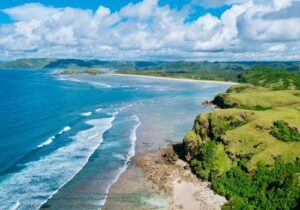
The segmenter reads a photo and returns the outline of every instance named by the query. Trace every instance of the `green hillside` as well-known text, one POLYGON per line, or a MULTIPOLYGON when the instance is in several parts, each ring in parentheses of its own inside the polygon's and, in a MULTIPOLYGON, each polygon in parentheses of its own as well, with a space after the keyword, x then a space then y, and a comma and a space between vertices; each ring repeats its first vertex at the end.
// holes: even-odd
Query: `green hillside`
POLYGON ((300 205, 300 91, 297 86, 298 74, 281 70, 258 67, 241 74, 239 78, 244 82, 253 83, 239 85, 229 88, 227 92, 217 96, 212 102, 224 109, 202 114, 196 118, 193 129, 188 133, 184 139, 185 154, 195 172, 199 177, 209 180, 213 189, 228 198, 229 202, 222 207, 226 209, 297 209, 300 205))
POLYGON ((297 89, 300 89, 300 74, 296 72, 292 72, 285 70, 268 66, 257 66, 249 70, 248 70, 244 72, 238 76, 239 80, 239 82, 248 83, 252 84, 256 86, 261 86, 269 88, 273 90, 297 89))

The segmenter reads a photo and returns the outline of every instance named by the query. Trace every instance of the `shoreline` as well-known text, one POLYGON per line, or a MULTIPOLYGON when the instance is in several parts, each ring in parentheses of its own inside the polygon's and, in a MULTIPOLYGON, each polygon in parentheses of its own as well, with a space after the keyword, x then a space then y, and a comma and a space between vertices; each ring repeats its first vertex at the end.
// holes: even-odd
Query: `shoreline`
MULTIPOLYGON (((210 209, 219 210, 226 201, 225 198, 217 194, 209 188, 209 182, 199 180, 192 172, 187 163, 181 160, 177 160, 176 163, 168 164, 171 173, 163 174, 160 174, 169 185, 165 190, 163 185, 154 182, 147 177, 153 168, 152 166, 150 170, 142 166, 138 163, 141 159, 148 158, 147 162, 154 166, 164 166, 156 163, 162 161, 157 159, 158 155, 168 147, 163 147, 163 149, 155 150, 147 150, 140 154, 136 154, 132 157, 126 170, 119 178, 117 182, 112 185, 107 196, 106 202, 102 208, 103 210, 118 209, 134 209, 138 210, 151 209, 159 209, 178 210, 183 209, 187 210, 198 209, 210 209), (136 179, 131 179, 133 175, 136 179), (168 178, 168 174, 172 176, 168 178)), ((199 80, 180 78, 163 77, 131 74, 107 73, 101 75, 121 76, 128 77, 145 78, 180 82, 205 83, 231 85, 235 85, 240 83, 221 81, 199 80)), ((215 108, 209 106, 210 109, 214 110, 215 108)), ((156 177, 156 181, 158 176, 153 176, 156 177)))
POLYGON ((224 81, 210 80, 199 80, 195 79, 181 78, 174 78, 170 77, 156 76, 145 75, 131 74, 111 73, 105 73, 101 75, 109 75, 120 76, 137 77, 143 78, 160 79, 174 81, 191 82, 208 83, 221 84, 236 85, 241 83, 233 82, 224 81))
POLYGON ((198 179, 187 162, 180 157, 182 152, 182 144, 170 144, 165 148, 156 150, 141 156, 134 158, 133 161, 138 167, 142 169, 144 178, 147 181, 152 183, 155 191, 160 194, 167 197, 168 201, 168 210, 178 210, 182 209, 186 210, 203 209, 210 209, 217 210, 221 209, 221 206, 227 202, 226 198, 215 193, 209 186, 209 182, 198 179))
MULTIPOLYGON (((137 165, 134 160, 142 155, 146 155, 153 152, 145 149, 147 151, 140 153, 133 156, 128 164, 125 171, 121 174, 109 188, 105 202, 101 209, 107 210, 114 209, 173 209, 171 210, 178 209, 176 206, 185 205, 180 203, 188 203, 193 202, 193 205, 198 205, 199 201, 194 197, 193 193, 189 195, 188 201, 184 200, 178 204, 174 202, 169 204, 170 200, 182 200, 174 197, 182 194, 180 193, 182 186, 184 191, 191 186, 199 186, 198 190, 206 187, 207 183, 192 182, 183 182, 182 181, 183 185, 177 182, 179 180, 172 180, 173 185, 176 192, 174 195, 163 195, 159 192, 153 189, 155 185, 145 178, 143 168, 137 165), (166 200, 169 205, 165 206, 167 208, 157 208, 157 201, 160 205, 164 206, 166 200), (137 196, 137 192, 141 192, 141 196, 137 196), (131 177, 135 177, 136 178, 130 181, 131 177), (125 187, 127 191, 123 191, 125 187)), ((210 84, 229 85, 237 84, 223 81, 198 80, 179 78, 159 77, 143 75, 134 75, 111 73, 101 74, 103 75, 107 75, 137 78, 146 78, 158 80, 165 80, 179 82, 206 83, 210 84)), ((193 187, 193 192, 197 191, 197 187, 193 187)), ((141 142, 140 145, 144 146, 144 142, 141 142)), ((185 198, 184 194, 179 197, 185 198)), ((218 209, 217 207, 212 209, 218 209)), ((187 207, 183 209, 188 209, 187 207)), ((208 199, 210 198, 208 195, 208 199)))

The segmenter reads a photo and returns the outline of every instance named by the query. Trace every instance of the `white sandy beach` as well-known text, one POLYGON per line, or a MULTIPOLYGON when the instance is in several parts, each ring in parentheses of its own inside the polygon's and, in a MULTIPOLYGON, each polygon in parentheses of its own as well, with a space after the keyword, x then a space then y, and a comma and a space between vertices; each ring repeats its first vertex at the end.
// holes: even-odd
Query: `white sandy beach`
POLYGON ((175 78, 167 77, 155 76, 141 75, 129 74, 111 73, 107 73, 107 75, 121 76, 136 77, 146 78, 157 79, 167 80, 174 81, 191 82, 207 83, 220 84, 224 84, 235 85, 239 84, 239 83, 223 81, 205 80, 188 79, 186 78, 175 78))
POLYGON ((205 181, 201 181, 194 175, 188 170, 180 170, 184 168, 188 164, 182 160, 178 160, 175 164, 177 165, 179 170, 176 170, 173 171, 172 184, 172 193, 171 197, 170 210, 178 210, 182 209, 187 210, 193 210, 197 209, 202 210, 216 210, 221 209, 221 207, 227 200, 223 197, 214 193, 214 191, 209 188, 209 183, 205 181), (184 179, 184 176, 189 176, 189 179, 184 179))

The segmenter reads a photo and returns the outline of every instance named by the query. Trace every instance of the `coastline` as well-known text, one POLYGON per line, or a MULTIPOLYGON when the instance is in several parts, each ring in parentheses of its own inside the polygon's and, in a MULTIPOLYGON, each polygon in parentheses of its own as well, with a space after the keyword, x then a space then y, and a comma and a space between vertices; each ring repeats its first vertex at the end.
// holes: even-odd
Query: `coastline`
MULTIPOLYGON (((129 209, 143 210, 154 209, 178 210, 183 209, 187 210, 198 209, 209 209, 218 210, 226 202, 226 198, 219 195, 209 188, 209 182, 200 180, 194 175, 186 162, 182 160, 178 160, 173 163, 161 164, 162 152, 166 150, 168 143, 163 149, 153 150, 145 148, 144 153, 138 153, 132 157, 126 170, 111 187, 104 205, 101 210, 122 209, 124 210, 129 209), (165 173, 156 169, 168 167, 169 172, 165 173), (156 182, 161 179, 164 182, 156 182)), ((235 85, 239 83, 221 81, 201 80, 152 76, 128 74, 111 73, 107 73, 103 75, 134 77, 164 80, 179 82, 206 83, 216 84, 235 85)), ((143 139, 140 139, 139 146, 144 145, 143 139)), ((212 110, 216 108, 202 104, 212 110)))
MULTIPOLYGON (((155 145, 162 144, 166 146, 168 139, 160 138, 159 135, 151 136, 151 141, 142 137, 137 141, 136 150, 136 154, 130 161, 126 170, 110 188, 104 205, 101 209, 142 209, 178 209, 177 207, 181 205, 187 206, 181 203, 188 203, 192 202, 200 205, 194 195, 189 193, 188 200, 180 192, 182 187, 184 188, 184 192, 190 186, 198 185, 201 189, 208 183, 202 183, 198 181, 192 182, 182 182, 183 186, 175 180, 171 180, 174 186, 175 195, 167 195, 163 192, 155 189, 155 184, 144 178, 144 171, 142 167, 138 166, 134 160, 139 157, 153 152, 152 149, 152 144, 155 145), (184 200, 178 204, 171 201, 182 200, 175 197, 179 197, 177 196, 184 198, 184 200), (153 140, 158 141, 158 143, 154 143, 153 140)), ((236 83, 224 82, 220 81, 200 80, 174 78, 160 77, 137 75, 115 74, 104 74, 102 75, 122 76, 126 76, 134 78, 140 77, 141 78, 146 78, 179 82, 205 83, 231 85, 236 83)), ((157 134, 162 128, 158 126, 153 132, 157 134)), ((60 202, 60 196, 58 196, 55 202, 60 202)), ((193 190, 195 194, 197 189, 194 186, 193 190)), ((184 138, 180 134, 177 139, 184 138)), ((165 146, 159 145, 161 149, 165 146)), ((159 115, 156 120, 160 119, 159 115)), ((194 112, 193 117, 196 116, 194 112)), ((149 126, 145 126, 149 129, 149 126)), ((218 209, 217 207, 212 209, 218 209)), ((170 137, 164 136, 168 138, 170 137)))
POLYGON ((106 74, 101 74, 104 75, 122 76, 134 77, 147 78, 156 79, 160 79, 172 81, 190 82, 208 83, 220 84, 235 85, 239 84, 240 83, 234 82, 223 81, 211 80, 199 80, 195 79, 181 78, 174 78, 170 77, 154 76, 146 75, 130 74, 112 73, 104 73, 106 74))

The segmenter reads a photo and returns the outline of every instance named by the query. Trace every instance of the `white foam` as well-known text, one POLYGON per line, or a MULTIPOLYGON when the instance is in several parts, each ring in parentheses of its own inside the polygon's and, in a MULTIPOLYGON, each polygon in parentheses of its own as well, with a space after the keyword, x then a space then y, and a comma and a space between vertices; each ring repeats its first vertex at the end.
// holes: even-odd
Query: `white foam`
POLYGON ((121 154, 113 154, 115 155, 112 155, 118 159, 123 160, 127 160, 127 156, 125 156, 121 154))
POLYGON ((0 200, 1 208, 8 209, 15 204, 17 199, 21 204, 17 209, 39 209, 43 203, 44 203, 64 185, 72 179, 85 165, 90 157, 103 141, 103 136, 104 132, 111 128, 115 115, 113 116, 109 118, 89 120, 86 123, 92 126, 91 128, 81 131, 74 136, 71 143, 58 149, 52 153, 37 160, 25 164, 25 168, 18 172, 10 175, 0 183, 0 200), (92 136, 94 138, 87 138, 92 136))
POLYGON ((73 82, 82 83, 83 81, 78 79, 65 77, 64 76, 60 76, 59 78, 58 76, 58 80, 65 81, 69 81, 73 82))
POLYGON ((99 112, 102 111, 102 108, 97 108, 99 109, 95 109, 95 112, 99 112))
POLYGON ((112 87, 111 85, 99 82, 90 81, 86 81, 74 78, 67 77, 61 76, 57 78, 59 79, 57 80, 65 81, 69 81, 81 83, 85 83, 98 87, 110 88, 112 87))
POLYGON ((9 210, 17 210, 21 203, 18 201, 14 204, 14 205, 9 208, 9 210))
POLYGON ((139 119, 137 115, 133 115, 133 117, 137 123, 133 128, 131 131, 130 140, 131 138, 131 147, 127 156, 128 160, 129 161, 135 154, 135 149, 137 137, 137 130, 140 125, 141 125, 141 121, 139 119))
POLYGON ((94 82, 88 81, 90 82, 86 82, 93 85, 98 86, 109 88, 113 87, 112 86, 108 84, 98 82, 94 82))
POLYGON ((81 116, 83 116, 87 117, 92 115, 92 112, 84 112, 86 113, 81 113, 81 116))
POLYGON ((37 148, 39 148, 43 147, 52 143, 55 138, 55 136, 50 137, 49 139, 37 146, 37 148))
POLYGON ((70 126, 67 126, 63 128, 58 134, 60 135, 72 129, 71 128, 70 126))
MULTIPOLYGON (((56 137, 57 136, 53 136, 51 137, 44 142, 37 146, 37 148, 40 148, 48 145, 51 144, 56 137)), ((57 135, 61 135, 66 132, 72 129, 71 128, 70 126, 65 126, 67 127, 64 127, 61 131, 57 133, 57 135)))
POLYGON ((107 198, 108 193, 110 188, 120 177, 126 170, 127 169, 129 160, 135 155, 135 149, 137 137, 137 130, 140 125, 141 125, 141 122, 138 117, 139 116, 133 115, 133 119, 136 121, 136 125, 132 128, 130 136, 131 144, 131 148, 130 146, 129 152, 126 157, 119 155, 117 155, 115 156, 121 159, 125 159, 126 160, 123 166, 119 168, 117 173, 115 177, 108 186, 106 190, 106 195, 102 201, 100 203, 101 206, 104 206, 105 203, 107 198))

